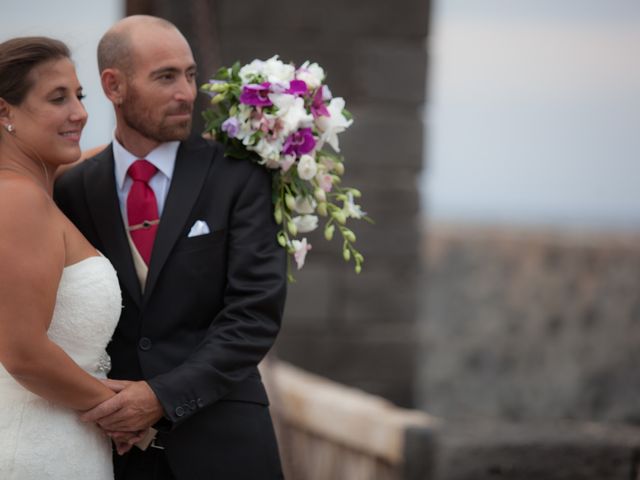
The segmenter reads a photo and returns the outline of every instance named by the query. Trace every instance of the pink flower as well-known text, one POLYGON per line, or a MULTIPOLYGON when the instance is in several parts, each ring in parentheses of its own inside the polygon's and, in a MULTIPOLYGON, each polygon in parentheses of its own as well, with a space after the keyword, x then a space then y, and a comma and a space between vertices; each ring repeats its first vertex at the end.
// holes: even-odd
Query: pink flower
POLYGON ((328 193, 332 190, 332 186, 333 179, 331 175, 327 174, 320 174, 316 176, 316 177, 319 187, 324 191, 328 193))
POLYGON ((312 248, 310 244, 307 244, 306 238, 303 238, 301 241, 297 240, 292 240, 292 245, 294 249, 294 258, 296 262, 297 268, 299 270, 304 266, 306 255, 308 251, 312 248))
POLYGON ((281 157, 280 164, 280 168, 281 168, 283 172, 287 172, 292 165, 294 164, 295 160, 295 156, 291 155, 283 155, 285 156, 281 157))

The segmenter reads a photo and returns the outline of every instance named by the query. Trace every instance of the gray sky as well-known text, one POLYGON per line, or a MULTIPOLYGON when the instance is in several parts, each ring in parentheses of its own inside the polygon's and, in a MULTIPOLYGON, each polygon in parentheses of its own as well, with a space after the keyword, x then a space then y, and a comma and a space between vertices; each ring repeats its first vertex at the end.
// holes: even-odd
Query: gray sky
POLYGON ((421 182, 426 216, 442 220, 633 229, 640 230, 640 43, 640 2, 636 0, 482 0, 442 0, 436 2, 431 49, 431 90, 426 116, 428 126, 427 169, 421 182))

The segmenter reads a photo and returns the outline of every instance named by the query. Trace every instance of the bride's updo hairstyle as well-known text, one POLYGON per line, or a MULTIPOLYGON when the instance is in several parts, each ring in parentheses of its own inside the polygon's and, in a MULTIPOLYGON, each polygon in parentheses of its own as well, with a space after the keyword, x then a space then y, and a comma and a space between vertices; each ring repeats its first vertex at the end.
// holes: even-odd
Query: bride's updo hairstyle
POLYGON ((43 63, 53 60, 65 58, 70 58, 69 48, 61 41, 46 37, 34 36, 36 37, 21 37, 10 39, 0 44, 0 97, 10 104, 16 106, 20 105, 34 84, 34 80, 30 74, 35 67, 43 63))

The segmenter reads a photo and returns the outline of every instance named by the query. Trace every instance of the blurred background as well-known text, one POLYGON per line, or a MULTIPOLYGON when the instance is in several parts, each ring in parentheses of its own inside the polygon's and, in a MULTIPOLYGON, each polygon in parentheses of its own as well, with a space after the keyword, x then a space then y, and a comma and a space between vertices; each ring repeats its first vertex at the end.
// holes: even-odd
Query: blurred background
POLYGON ((430 97, 427 107, 428 141, 426 145, 426 166, 422 176, 423 208, 428 219, 515 225, 637 230, 640 226, 640 189, 636 188, 640 174, 638 126, 640 122, 640 6, 635 0, 565 0, 561 1, 443 0, 434 2, 430 54, 430 97))
POLYGON ((512 419, 572 418, 640 421, 640 383, 636 373, 640 295, 640 264, 637 235, 640 230, 640 134, 640 2, 629 0, 479 1, 435 1, 430 42, 429 95, 426 108, 425 166, 420 180, 427 271, 419 291, 426 292, 421 310, 424 341, 420 353, 419 395, 421 406, 444 415, 488 415, 512 419))
MULTIPOLYGON (((422 444, 405 437, 402 473, 334 474, 319 478, 440 478, 636 479, 638 475, 640 404, 640 187, 640 3, 636 0, 408 0, 384 1, 200 0, 104 0, 56 2, 27 0, 2 6, 0 40, 20 35, 46 34, 65 40, 73 50, 90 117, 82 143, 85 148, 110 141, 114 119, 100 89, 95 58, 96 42, 110 25, 127 13, 149 13, 170 19, 184 32, 193 47, 203 83, 219 66, 277 55, 298 64, 310 59, 324 66, 332 92, 345 98, 356 122, 339 140, 348 163, 345 183, 363 190, 362 205, 377 224, 354 226, 367 263, 359 277, 339 257, 340 245, 313 237, 307 264, 290 289, 284 325, 275 349, 278 357, 310 372, 388 400, 397 406, 426 412, 440 419, 439 428, 430 427, 422 444), (408 468, 418 457, 424 462, 420 469, 408 468)), ((289 478, 309 478, 298 472, 289 478)))

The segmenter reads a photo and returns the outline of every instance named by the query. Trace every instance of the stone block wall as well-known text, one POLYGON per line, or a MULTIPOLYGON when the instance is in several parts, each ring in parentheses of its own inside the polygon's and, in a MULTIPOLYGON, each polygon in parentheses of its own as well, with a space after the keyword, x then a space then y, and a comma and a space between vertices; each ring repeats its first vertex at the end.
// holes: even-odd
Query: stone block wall
POLYGON ((433 226, 425 243, 426 277, 422 289, 424 293, 419 405, 433 414, 447 418, 489 418, 524 421, 567 419, 626 422, 635 423, 640 421, 640 280, 640 235, 542 232, 433 226))
POLYGON ((496 422, 476 422, 457 424, 447 424, 440 433, 435 473, 431 478, 435 480, 571 480, 635 480, 639 478, 638 455, 640 444, 640 429, 628 426, 573 422, 556 422, 507 424, 496 422))
POLYGON ((353 224, 365 262, 363 272, 358 276, 341 258, 341 244, 336 238, 330 245, 321 237, 322 231, 310 237, 313 246, 304 269, 296 274, 297 282, 290 286, 284 325, 276 348, 281 358, 309 370, 386 397, 402 405, 412 404, 417 345, 415 339, 419 239, 418 232, 419 201, 416 180, 423 163, 423 128, 421 110, 425 101, 427 65, 426 41, 430 8, 427 0, 401 0, 397 2, 328 0, 323 2, 295 2, 290 0, 237 2, 217 1, 221 57, 224 64, 280 55, 281 59, 299 64, 306 60, 316 61, 325 68, 332 94, 344 97, 355 119, 354 125, 340 137, 341 149, 347 160, 344 183, 359 188, 363 192, 362 206, 375 221, 375 227, 360 221, 353 224))

